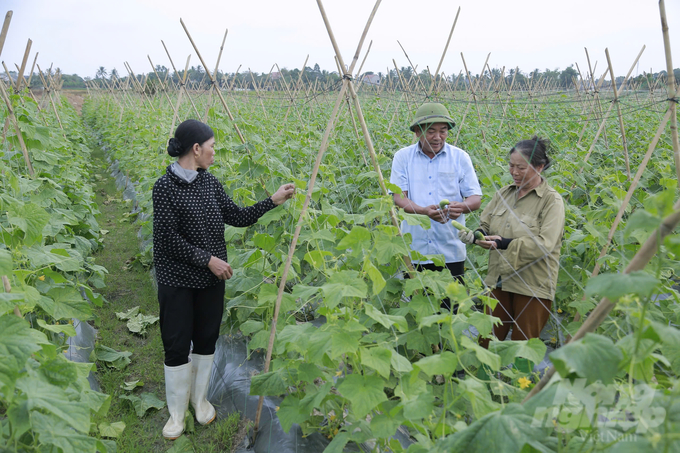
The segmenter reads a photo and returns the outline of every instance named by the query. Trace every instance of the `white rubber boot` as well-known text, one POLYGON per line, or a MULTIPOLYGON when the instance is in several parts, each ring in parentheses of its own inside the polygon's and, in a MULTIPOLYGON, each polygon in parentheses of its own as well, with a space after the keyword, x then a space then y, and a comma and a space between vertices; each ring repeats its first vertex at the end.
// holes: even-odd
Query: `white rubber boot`
POLYGON ((216 416, 216 411, 212 404, 208 402, 206 398, 210 381, 214 355, 204 355, 192 354, 191 358, 193 366, 192 371, 191 396, 190 399, 196 415, 196 419, 201 425, 206 425, 212 422, 216 416))
POLYGON ((174 367, 164 366, 165 374, 165 381, 167 405, 170 414, 170 418, 163 429, 163 437, 173 440, 179 437, 184 431, 184 425, 185 415, 188 407, 190 396, 192 373, 192 362, 186 364, 174 367))

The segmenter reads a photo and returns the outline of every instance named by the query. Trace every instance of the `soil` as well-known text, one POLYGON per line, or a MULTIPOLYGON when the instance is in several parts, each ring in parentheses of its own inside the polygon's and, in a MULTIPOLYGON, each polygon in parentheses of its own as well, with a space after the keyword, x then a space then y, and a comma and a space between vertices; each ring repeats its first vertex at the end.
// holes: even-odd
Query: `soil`
MULTIPOLYGON (((80 116, 81 114, 82 106, 84 101, 87 94, 87 90, 80 90, 76 89, 72 90, 65 89, 61 91, 61 92, 75 109, 80 116)), ((34 97, 38 103, 44 106, 47 105, 49 109, 49 100, 43 101, 42 97, 47 95, 47 92, 41 88, 36 89, 31 90, 34 97)))

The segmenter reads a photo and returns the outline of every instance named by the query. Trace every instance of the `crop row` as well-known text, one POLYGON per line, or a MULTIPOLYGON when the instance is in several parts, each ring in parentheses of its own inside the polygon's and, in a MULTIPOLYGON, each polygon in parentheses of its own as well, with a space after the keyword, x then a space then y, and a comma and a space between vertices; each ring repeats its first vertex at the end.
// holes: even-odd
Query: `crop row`
MULTIPOLYGON (((267 348, 278 285, 296 222, 303 226, 283 298, 271 371, 252 378, 251 394, 285 396, 277 414, 285 430, 298 423, 305 433, 319 431, 333 440, 326 451, 340 451, 349 442, 372 442, 376 449, 404 450, 392 437, 399 426, 406 426, 416 442, 407 451, 521 451, 557 451, 610 448, 604 433, 614 433, 617 440, 635 431, 641 449, 663 449, 676 442, 671 433, 679 427, 674 400, 680 370, 677 295, 670 287, 677 268, 678 236, 668 237, 650 266, 655 271, 622 278, 615 273, 632 258, 639 245, 671 210, 677 191, 669 140, 661 139, 608 250, 601 260, 603 276, 587 282, 630 184, 624 165, 621 131, 614 119, 607 124, 606 136, 594 141, 600 121, 590 117, 590 103, 568 92, 539 99, 509 98, 504 102, 471 104, 456 92, 441 95, 453 116, 462 123, 449 140, 470 152, 482 184, 485 204, 496 189, 510 182, 505 170, 505 155, 514 142, 535 134, 550 138, 558 149, 548 180, 567 200, 567 219, 556 309, 567 316, 554 316, 556 343, 580 324, 571 320, 576 311, 585 315, 602 295, 622 302, 596 333, 562 347, 549 355, 560 377, 528 403, 520 404, 538 376, 520 363, 541 363, 547 350, 543 340, 492 342, 489 351, 479 347, 470 333, 470 325, 483 335, 490 333, 493 321, 474 306, 487 303, 479 276, 485 274, 486 254, 470 249, 466 288, 439 273, 426 271, 409 280, 402 277, 409 244, 390 222, 391 199, 380 194, 375 170, 368 165, 360 135, 345 111, 333 133, 307 215, 299 220, 303 195, 264 216, 254 228, 227 228, 229 261, 236 272, 228 285, 223 332, 247 337, 251 351, 267 348), (615 422, 617 411, 629 409, 643 383, 652 395, 628 425, 615 422), (582 379, 580 390, 591 395, 591 406, 559 398, 577 378, 582 379), (462 304, 458 314, 438 313, 438 300, 447 296, 462 304), (592 406, 610 412, 609 425, 593 415, 592 406), (656 424, 645 417, 663 411, 666 416, 656 424), (592 397, 592 386, 602 386, 602 392, 592 397), (323 324, 306 322, 322 316, 323 324), (661 291, 671 297, 654 298, 661 291), (504 433, 516 433, 511 442, 504 433)), ((204 94, 192 99, 199 112, 205 112, 216 137, 216 163, 211 169, 236 201, 244 206, 264 198, 283 182, 292 181, 304 192, 331 107, 333 92, 292 101, 273 95, 261 99, 248 92, 227 99, 246 142, 241 143, 222 106, 212 105, 204 94)), ((145 100, 98 93, 83 109, 87 123, 98 132, 110 155, 135 183, 140 210, 152 216, 151 188, 171 160, 164 151, 173 123, 173 107, 159 96, 145 100)), ((360 99, 382 172, 388 174, 393 153, 413 140, 406 129, 412 106, 402 98, 367 95, 360 99)), ((626 99, 625 120, 631 171, 639 165, 663 113, 661 103, 637 95, 626 99)), ((140 222, 142 237, 150 238, 151 220, 140 222)), ((192 117, 192 105, 180 106, 180 118, 192 117)), ((416 216, 398 214, 409 222, 423 222, 416 216)), ((142 253, 151 264, 150 245, 142 253)))

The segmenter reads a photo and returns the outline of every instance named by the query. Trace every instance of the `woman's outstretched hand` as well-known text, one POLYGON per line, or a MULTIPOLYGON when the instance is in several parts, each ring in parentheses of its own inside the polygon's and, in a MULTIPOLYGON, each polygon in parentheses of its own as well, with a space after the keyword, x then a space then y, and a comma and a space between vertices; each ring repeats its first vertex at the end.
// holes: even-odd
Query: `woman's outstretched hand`
POLYGON ((233 271, 230 264, 214 256, 212 256, 209 261, 208 266, 211 271, 216 276, 221 280, 226 280, 231 278, 233 274, 233 271))
POLYGON ((282 204, 286 201, 294 196, 295 192, 295 186, 292 182, 281 186, 271 197, 272 202, 277 206, 282 204))
POLYGON ((501 240, 502 238, 501 236, 495 235, 489 235, 484 237, 487 239, 483 241, 481 240, 476 241, 476 244, 486 249, 497 249, 497 244, 496 239, 501 240))

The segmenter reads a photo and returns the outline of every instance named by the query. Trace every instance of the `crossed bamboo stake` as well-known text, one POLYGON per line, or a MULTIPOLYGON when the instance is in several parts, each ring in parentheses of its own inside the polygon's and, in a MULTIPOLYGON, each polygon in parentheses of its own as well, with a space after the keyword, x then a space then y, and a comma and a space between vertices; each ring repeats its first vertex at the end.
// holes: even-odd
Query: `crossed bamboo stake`
MULTIPOLYGON (((288 274, 306 213, 309 205, 323 155, 327 148, 330 135, 333 130, 338 111, 348 89, 354 94, 353 97, 356 101, 356 95, 350 75, 358 59, 364 41, 381 0, 377 0, 364 29, 352 62, 347 71, 343 76, 343 83, 341 89, 336 98, 335 104, 325 131, 310 179, 307 192, 301 213, 290 245, 289 252, 282 274, 276 301, 274 314, 270 328, 270 336, 265 361, 263 373, 268 372, 276 333, 276 326, 288 274)), ((317 0, 318 5, 341 67, 345 67, 324 9, 321 0, 317 0)), ((254 436, 257 435, 264 400, 264 396, 260 396, 254 426, 254 436)), ((370 139, 363 120, 363 115, 357 110, 364 130, 364 136, 369 143, 370 139)), ((379 167, 377 167, 382 188, 386 191, 379 167)), ((375 163, 375 154, 372 145, 368 148, 375 163)))

